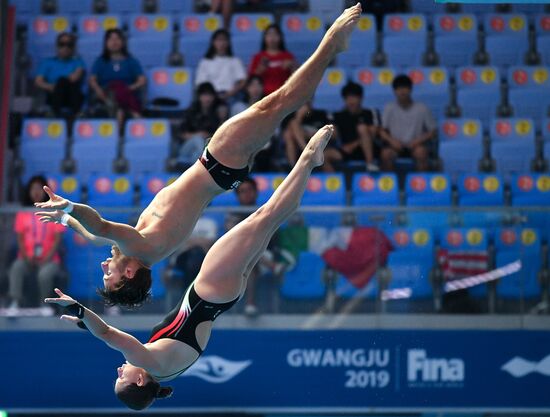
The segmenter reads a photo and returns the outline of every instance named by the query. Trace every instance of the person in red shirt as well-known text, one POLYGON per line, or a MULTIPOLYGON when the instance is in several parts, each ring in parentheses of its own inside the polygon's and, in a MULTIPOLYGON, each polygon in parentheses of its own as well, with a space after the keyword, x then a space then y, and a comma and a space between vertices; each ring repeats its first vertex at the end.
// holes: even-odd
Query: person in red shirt
POLYGON ((263 36, 261 50, 253 57, 249 71, 250 75, 257 75, 262 78, 264 86, 264 94, 267 95, 281 87, 297 67, 295 58, 286 48, 282 32, 278 25, 272 24, 265 29, 263 36))
MULTIPOLYGON (((12 301, 10 310, 16 311, 24 298, 23 290, 25 278, 33 274, 38 281, 39 293, 41 300, 52 295, 55 284, 55 278, 60 274, 60 259, 58 251, 61 235, 65 229, 61 224, 49 223, 42 223, 33 211, 19 211, 15 218, 14 230, 17 235, 18 255, 9 271, 9 295, 12 301)), ((47 183, 45 178, 41 176, 32 177, 27 186, 23 201, 24 206, 32 207, 35 202, 43 202, 49 200, 43 188, 47 183)), ((42 313, 51 315, 54 311, 50 308, 46 308, 42 313)))

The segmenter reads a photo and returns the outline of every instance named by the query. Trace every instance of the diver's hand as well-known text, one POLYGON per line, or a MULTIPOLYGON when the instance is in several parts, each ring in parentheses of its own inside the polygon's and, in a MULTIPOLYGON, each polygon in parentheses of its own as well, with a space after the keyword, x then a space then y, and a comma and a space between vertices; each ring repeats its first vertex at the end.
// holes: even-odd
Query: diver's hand
POLYGON ((36 207, 45 209, 62 210, 69 206, 70 201, 60 196, 55 194, 48 186, 44 186, 43 188, 49 198, 49 200, 45 202, 41 202, 35 203, 36 207))
POLYGON ((62 211, 60 210, 57 210, 53 211, 44 211, 36 212, 35 215, 39 217, 39 220, 43 223, 47 223, 51 222, 56 223, 61 223, 61 219, 64 214, 66 214, 62 211))
POLYGON ((55 293, 60 297, 56 298, 45 298, 44 302, 52 304, 57 304, 63 307, 66 307, 70 305, 78 303, 77 302, 77 301, 73 299, 68 295, 64 294, 62 291, 57 288, 54 289, 55 293))

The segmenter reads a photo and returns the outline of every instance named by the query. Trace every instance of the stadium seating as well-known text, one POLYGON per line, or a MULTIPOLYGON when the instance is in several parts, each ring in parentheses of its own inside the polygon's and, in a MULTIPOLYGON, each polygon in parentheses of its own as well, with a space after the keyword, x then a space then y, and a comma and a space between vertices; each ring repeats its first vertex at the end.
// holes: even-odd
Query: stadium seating
POLYGON ((92 13, 93 0, 82 0, 78 1, 70 0, 56 0, 57 4, 57 13, 62 14, 75 15, 79 15, 83 13, 92 13))
POLYGON ((311 226, 334 227, 341 225, 342 221, 341 213, 336 212, 308 212, 306 206, 343 206, 346 202, 346 195, 345 180, 343 174, 313 174, 309 179, 301 203, 301 205, 304 210, 304 218, 307 224, 311 226))
POLYGON ((473 64, 473 57, 478 45, 477 36, 477 31, 478 25, 476 16, 471 14, 438 14, 434 16, 435 48, 438 55, 440 65, 455 68, 464 65, 473 64))
POLYGON ((254 174, 253 177, 257 184, 258 192, 257 204, 260 205, 264 204, 271 196, 275 190, 282 182, 285 178, 287 174, 269 174, 262 173, 258 174, 254 174))
POLYGON ((131 52, 140 62, 144 69, 148 69, 156 66, 167 65, 169 55, 172 50, 173 27, 174 23, 172 17, 168 15, 132 14, 129 19, 128 30, 129 36, 128 47, 131 52))
MULTIPOLYGON (((419 174, 415 173, 407 175, 406 180, 405 193, 406 205, 410 207, 451 206, 451 181, 449 176, 445 174, 419 174)), ((450 221, 450 214, 446 211, 438 211, 429 210, 415 210, 407 212, 407 222, 410 227, 418 227, 429 228, 433 231, 436 232, 447 226, 450 221)))
POLYGON ((326 70, 321 81, 314 94, 313 103, 313 107, 331 112, 342 110, 344 105, 343 99, 341 95, 341 91, 347 81, 345 69, 332 67, 326 70))
POLYGON ((444 13, 446 5, 442 3, 435 3, 430 0, 411 0, 409 4, 410 4, 410 8, 412 12, 417 13, 421 13, 425 14, 429 16, 435 13, 444 13))
POLYGON ((428 229, 418 228, 393 228, 384 230, 394 246, 394 250, 389 254, 387 266, 391 274, 388 290, 409 288, 412 290, 411 299, 421 299, 431 297, 432 293, 432 288, 430 280, 430 273, 434 263, 434 240, 432 234, 428 229))
POLYGON ((382 111, 386 104, 395 100, 392 84, 393 78, 398 74, 397 70, 390 68, 360 68, 354 71, 353 79, 363 87, 363 99, 362 103, 363 107, 375 109, 382 111))
POLYGON ((548 67, 539 67, 513 66, 508 71, 509 101, 513 108, 514 112, 514 116, 519 117, 532 118, 538 127, 543 118, 548 115, 550 108, 550 84, 549 73, 550 71, 548 67))
POLYGON ((389 66, 402 68, 412 66, 418 66, 422 65, 422 57, 426 50, 427 23, 424 15, 418 14, 388 14, 384 16, 384 24, 383 31, 384 35, 383 42, 383 49, 387 56, 389 66))
POLYGON ((536 41, 537 43, 537 51, 541 56, 543 65, 550 65, 550 14, 541 14, 536 16, 535 21, 535 28, 537 35, 536 41))
POLYGON ((422 102, 429 108, 436 119, 438 119, 444 116, 446 107, 449 103, 449 78, 447 70, 441 67, 419 67, 408 69, 407 73, 413 82, 413 96, 415 101, 422 102))
POLYGON ((377 38, 376 23, 374 16, 370 15, 362 15, 355 29, 352 33, 349 39, 348 48, 345 52, 341 53, 337 56, 337 60, 338 66, 351 69, 354 69, 362 67, 371 63, 372 56, 376 49, 377 38))
POLYGON ((530 170, 531 163, 535 156, 535 129, 532 119, 526 119, 515 118, 503 119, 501 118, 492 120, 490 131, 491 147, 491 154, 496 163, 496 168, 497 172, 504 174, 527 172, 530 170))
POLYGON ((323 281, 323 273, 325 266, 323 259, 317 254, 310 252, 301 252, 297 261, 295 268, 284 274, 283 281, 280 291, 281 295, 288 299, 300 300, 309 299, 322 299, 326 293, 326 287, 323 281))
POLYGON ((460 213, 462 226, 467 227, 481 227, 487 229, 491 234, 494 229, 502 224, 504 215, 502 211, 488 210, 481 211, 477 210, 468 210, 467 207, 490 207, 488 206, 500 207, 504 207, 504 182, 501 176, 494 174, 477 174, 471 173, 460 176, 457 182, 458 198, 458 204, 462 209, 460 213))
POLYGON ((500 71, 495 67, 477 67, 470 66, 466 67, 461 67, 456 70, 457 96, 457 102, 461 109, 461 117, 476 118, 480 119, 484 127, 488 127, 491 119, 496 116, 496 111, 497 107, 500 102, 500 71))
MULTIPOLYGON (((398 207, 400 202, 399 199, 399 189, 397 176, 393 173, 385 173, 380 175, 364 174, 354 174, 352 182, 352 191, 351 204, 355 207, 366 207, 381 206, 398 207)), ((384 210, 383 212, 358 212, 356 216, 358 224, 363 226, 384 224, 389 226, 394 223, 395 213, 384 210)))
POLYGON ((538 229, 544 239, 548 239, 550 234, 550 220, 547 212, 540 210, 550 206, 550 176, 547 174, 525 174, 513 175, 510 185, 512 200, 512 206, 517 207, 526 207, 526 210, 522 210, 519 214, 524 225, 538 229))
POLYGON ((233 47, 234 55, 240 58, 243 62, 245 66, 248 66, 253 56, 260 51, 263 32, 269 25, 275 21, 273 15, 269 14, 239 13, 235 13, 232 17, 230 29, 232 36, 231 42, 233 47))
POLYGON ((109 13, 116 13, 123 14, 127 15, 133 13, 138 13, 142 11, 142 0, 109 0, 108 3, 107 9, 109 13))
POLYGON ((61 33, 66 32, 71 30, 71 21, 68 15, 39 15, 33 17, 28 26, 28 36, 27 51, 31 58, 32 64, 31 72, 33 76, 39 63, 42 59, 54 56, 56 52, 55 43, 57 36, 61 33))
POLYGON ((129 174, 134 175, 165 172, 166 160, 169 155, 171 137, 170 126, 167 120, 161 119, 134 119, 127 122, 125 129, 124 155, 129 163, 129 174))
POLYGON ((130 207, 134 205, 134 191, 131 179, 127 175, 113 174, 99 174, 90 176, 87 187, 88 193, 88 204, 95 207, 130 207))
POLYGON ((9 0, 9 4, 15 6, 16 20, 17 24, 26 26, 31 18, 41 13, 41 0, 9 0))
POLYGON ((540 286, 537 279, 537 275, 541 267, 541 240, 537 230, 530 228, 503 228, 496 233, 495 242, 495 265, 497 269, 518 260, 521 260, 521 270, 508 276, 503 277, 498 280, 497 292, 498 296, 502 298, 519 300, 521 298, 531 299, 540 296, 540 286))
POLYGON ((528 49, 528 22, 526 16, 518 13, 510 14, 501 14, 493 13, 484 16, 484 30, 486 34, 485 43, 486 50, 490 56, 490 61, 491 65, 503 68, 523 63, 525 55, 528 49))
POLYGON ((55 175, 47 174, 47 180, 48 184, 54 193, 58 194, 71 201, 82 201, 81 192, 82 184, 76 176, 68 175, 55 175))
POLYGON ((546 117, 542 122, 541 129, 542 136, 544 143, 544 155, 547 160, 550 159, 550 117, 546 117))
POLYGON ((442 119, 439 123, 439 156, 443 163, 443 171, 454 177, 458 174, 477 171, 481 158, 483 158, 483 131, 480 120, 474 119, 459 118, 457 119, 442 119))
POLYGON ((115 28, 122 28, 122 21, 120 16, 113 14, 103 15, 92 14, 88 15, 81 15, 78 19, 78 52, 85 63, 88 70, 91 70, 94 62, 102 53, 105 31, 115 28))
POLYGON ((177 179, 177 176, 172 174, 152 174, 150 175, 146 175, 141 178, 140 187, 140 194, 139 203, 141 207, 146 207, 153 199, 158 192, 165 187, 169 185, 177 179))
POLYGON ((285 39, 290 39, 287 44, 287 48, 295 57, 297 61, 301 64, 313 53, 320 42, 325 32, 322 17, 314 14, 296 13, 290 13, 282 16, 281 27, 285 39))
POLYGON ((190 68, 184 67, 158 67, 150 69, 147 73, 148 82, 147 91, 147 108, 151 110, 176 111, 182 111, 188 108, 191 104, 193 97, 193 72, 190 68), (170 105, 161 99, 169 99, 174 102, 174 105, 170 105))
POLYGON ((19 153, 19 157, 24 161, 24 170, 25 176, 37 174, 61 174, 61 163, 66 154, 67 134, 65 121, 61 119, 26 119, 23 123, 19 153))
POLYGON ((157 0, 158 13, 177 14, 189 14, 193 12, 193 3, 179 0, 157 0))
MULTIPOLYGON (((201 58, 203 58, 207 50, 211 36, 214 32, 223 26, 220 16, 216 14, 184 14, 180 21, 180 26, 179 51, 183 56, 185 65, 190 68, 196 68, 201 58)), ((232 41, 233 52, 236 50, 236 44, 232 41)))
POLYGON ((76 163, 76 170, 79 177, 84 180, 92 173, 108 173, 112 172, 114 159, 117 157, 118 147, 118 128, 115 120, 103 119, 91 119, 87 120, 77 120, 73 128, 73 136, 72 156, 76 163))

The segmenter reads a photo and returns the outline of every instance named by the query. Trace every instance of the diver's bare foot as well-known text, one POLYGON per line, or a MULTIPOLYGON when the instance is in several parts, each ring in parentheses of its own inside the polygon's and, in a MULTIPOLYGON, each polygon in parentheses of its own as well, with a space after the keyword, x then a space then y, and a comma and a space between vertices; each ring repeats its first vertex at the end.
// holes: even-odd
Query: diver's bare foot
POLYGON ((333 23, 326 33, 325 38, 328 43, 334 45, 335 50, 335 54, 343 51, 347 49, 349 36, 355 27, 360 17, 362 9, 359 2, 355 6, 345 9, 339 17, 333 23))
POLYGON ((310 160, 313 166, 316 167, 322 165, 324 161, 324 151, 333 133, 334 129, 333 125, 325 125, 315 133, 309 141, 306 149, 310 152, 311 158, 310 160))

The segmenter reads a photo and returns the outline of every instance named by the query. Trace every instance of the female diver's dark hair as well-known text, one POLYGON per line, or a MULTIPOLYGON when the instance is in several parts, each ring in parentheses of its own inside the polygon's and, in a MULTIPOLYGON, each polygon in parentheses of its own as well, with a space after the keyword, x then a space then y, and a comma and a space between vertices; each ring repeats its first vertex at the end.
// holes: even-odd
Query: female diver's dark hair
POLYGON ((133 410, 142 410, 150 406, 155 399, 169 398, 173 391, 173 387, 161 387, 159 383, 151 380, 142 386, 138 386, 135 382, 116 392, 116 397, 133 410))

